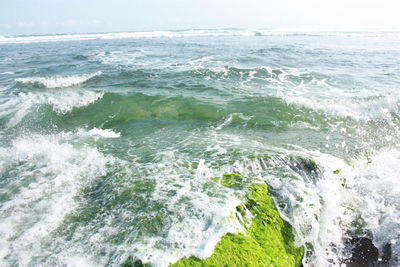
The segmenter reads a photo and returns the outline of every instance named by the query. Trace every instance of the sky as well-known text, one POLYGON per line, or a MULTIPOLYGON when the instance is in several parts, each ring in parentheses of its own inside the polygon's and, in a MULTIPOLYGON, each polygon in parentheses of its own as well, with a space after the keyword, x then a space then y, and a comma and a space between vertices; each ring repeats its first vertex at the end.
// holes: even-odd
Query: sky
POLYGON ((187 29, 242 28, 257 29, 297 29, 320 30, 371 31, 387 30, 392 31, 400 31, 400 0, 394 0, 250 0, 85 0, 0 0, 0 35, 82 33, 164 30, 187 29))

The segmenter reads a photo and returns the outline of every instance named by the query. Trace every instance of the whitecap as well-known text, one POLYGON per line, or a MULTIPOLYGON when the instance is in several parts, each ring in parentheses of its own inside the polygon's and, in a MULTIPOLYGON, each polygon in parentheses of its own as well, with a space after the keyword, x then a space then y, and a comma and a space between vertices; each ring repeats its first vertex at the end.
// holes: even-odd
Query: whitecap
POLYGON ((94 102, 103 97, 104 92, 84 91, 76 91, 70 90, 68 91, 45 92, 27 93, 20 93, 15 97, 8 98, 5 102, 0 104, 0 116, 12 115, 7 124, 8 127, 12 127, 18 124, 32 109, 41 105, 50 105, 53 107, 53 111, 59 114, 64 114, 69 112, 76 108, 86 106, 94 102))
POLYGON ((80 84, 85 82, 93 77, 101 75, 103 73, 100 71, 94 73, 88 74, 79 75, 61 76, 39 77, 33 77, 19 78, 15 79, 15 81, 23 84, 39 84, 44 86, 48 88, 63 88, 72 86, 80 84))
POLYGON ((120 133, 114 131, 110 129, 104 129, 94 128, 88 131, 88 133, 89 135, 94 136, 98 136, 106 138, 116 138, 120 137, 120 133))

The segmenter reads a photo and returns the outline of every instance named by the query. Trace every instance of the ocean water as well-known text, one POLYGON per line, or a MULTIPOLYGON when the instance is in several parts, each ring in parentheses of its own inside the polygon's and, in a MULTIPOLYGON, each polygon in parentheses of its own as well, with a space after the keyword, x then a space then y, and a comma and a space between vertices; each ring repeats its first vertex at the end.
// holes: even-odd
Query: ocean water
POLYGON ((230 29, 224 30, 143 32, 36 36, 0 36, 0 266, 119 266, 129 255, 162 267, 185 256, 208 257, 223 233, 242 231, 232 215, 243 199, 248 185, 255 182, 267 182, 282 216, 293 225, 297 245, 307 248, 304 266, 339 266, 350 253, 345 241, 355 235, 369 237, 380 251, 389 244, 392 256, 387 266, 398 266, 400 262, 400 74, 400 33, 250 31, 230 29), (241 188, 225 188, 214 177, 233 172, 243 174, 247 179, 241 188), (319 173, 308 173, 300 158, 315 161, 319 167, 319 173))

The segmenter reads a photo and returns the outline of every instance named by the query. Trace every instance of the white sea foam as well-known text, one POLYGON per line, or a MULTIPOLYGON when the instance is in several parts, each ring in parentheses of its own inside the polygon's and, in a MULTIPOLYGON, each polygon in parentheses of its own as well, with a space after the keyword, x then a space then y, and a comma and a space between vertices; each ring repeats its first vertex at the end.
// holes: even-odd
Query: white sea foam
POLYGON ((400 100, 397 96, 393 95, 381 96, 377 95, 374 99, 352 98, 340 97, 335 99, 329 98, 322 98, 313 96, 301 95, 288 95, 281 96, 286 103, 304 107, 317 111, 322 111, 331 116, 346 117, 350 117, 358 120, 362 120, 366 121, 376 119, 386 119, 391 118, 391 111, 397 112, 399 107, 398 102, 400 100))
POLYGON ((51 232, 61 224, 65 215, 75 209, 77 204, 74 198, 79 191, 94 179, 106 174, 106 165, 111 159, 104 156, 94 148, 85 146, 77 147, 67 142, 74 135, 62 133, 58 135, 43 136, 39 135, 15 140, 10 147, 0 149, 0 160, 1 164, 0 171, 5 179, 12 179, 2 189, 3 194, 13 192, 0 208, 0 258, 3 264, 10 265, 28 266, 32 265, 32 260, 39 255, 43 255, 47 253, 44 245, 51 232))
POLYGON ((372 231, 375 246, 381 249, 388 243, 391 244, 392 252, 392 266, 400 262, 400 179, 400 171, 398 167, 400 163, 400 151, 396 148, 385 148, 372 155, 369 163, 364 161, 359 162, 357 168, 358 172, 354 181, 353 194, 357 196, 356 202, 357 211, 362 214, 360 219, 366 224, 366 228, 372 231))
POLYGON ((109 129, 104 129, 94 128, 89 131, 88 132, 89 135, 94 136, 98 136, 106 138, 116 138, 120 137, 120 133, 116 132, 113 131, 109 129))
POLYGON ((138 61, 137 58, 142 56, 145 55, 145 50, 141 49, 137 51, 128 51, 130 52, 117 50, 108 52, 102 52, 98 53, 95 55, 90 57, 91 60, 98 60, 102 62, 103 64, 120 65, 126 65, 145 66, 152 65, 153 63, 147 60, 143 61, 138 61))
POLYGON ((60 114, 63 114, 71 111, 75 108, 86 106, 102 98, 104 92, 84 91, 68 90, 66 91, 40 92, 31 93, 20 93, 15 97, 8 98, 4 103, 0 104, 0 116, 12 115, 9 120, 7 125, 10 127, 17 125, 26 115, 30 113, 32 108, 36 108, 42 105, 51 105, 54 111, 60 114))
POLYGON ((99 71, 94 73, 88 74, 79 75, 61 76, 39 77, 16 78, 15 81, 23 84, 40 84, 48 88, 61 88, 68 87, 80 84, 85 82, 90 79, 94 77, 103 74, 101 73, 103 72, 99 71))
POLYGON ((147 38, 166 37, 170 38, 175 37, 182 37, 205 36, 253 36, 255 31, 241 30, 243 31, 220 30, 188 30, 186 31, 161 31, 139 32, 130 32, 89 34, 81 34, 59 35, 30 36, 24 37, 4 37, 0 39, 0 43, 29 43, 48 42, 71 41, 91 40, 98 39, 114 39, 137 38, 147 38))
POLYGON ((383 149, 367 160, 364 157, 350 165, 341 159, 316 151, 308 151, 297 147, 299 155, 314 159, 323 170, 323 176, 314 184, 306 183, 301 179, 293 179, 289 173, 285 176, 282 172, 277 176, 262 172, 262 168, 257 161, 252 162, 250 167, 246 164, 237 166, 242 171, 251 170, 252 175, 258 172, 274 190, 278 201, 285 203, 286 207, 282 209, 282 205, 278 205, 283 216, 291 223, 294 228, 298 244, 311 243, 313 248, 311 256, 304 260, 305 266, 329 266, 334 263, 338 266, 345 255, 343 239, 348 237, 348 231, 355 231, 354 226, 356 222, 372 232, 374 245, 381 251, 386 244, 391 243, 392 255, 391 262, 393 266, 400 261, 400 244, 398 244, 400 227, 400 183, 397 179, 400 175, 398 167, 400 160, 400 153, 397 148, 383 149), (334 170, 341 170, 335 174, 334 170))
MULTIPOLYGON (((142 163, 131 162, 123 167, 126 173, 118 173, 118 177, 126 176, 125 180, 120 180, 112 187, 117 193, 136 181, 142 182, 150 179, 155 182, 154 190, 148 198, 153 202, 163 203, 161 207, 173 215, 167 230, 162 236, 149 237, 144 241, 122 244, 115 247, 105 246, 107 239, 115 235, 142 214, 131 213, 125 208, 116 207, 112 213, 80 225, 69 240, 56 240, 60 247, 50 252, 41 245, 41 240, 45 240, 49 232, 60 224, 64 215, 77 209, 73 196, 88 182, 105 174, 105 166, 116 166, 115 160, 104 156, 95 149, 85 145, 81 146, 72 145, 73 140, 89 136, 99 137, 118 136, 114 132, 94 128, 88 131, 80 130, 74 133, 63 133, 51 136, 36 136, 14 141, 11 147, 0 150, 0 173, 14 168, 22 178, 9 186, 23 186, 26 181, 31 182, 0 208, 0 214, 8 211, 7 216, 0 217, 0 236, 5 237, 0 241, 1 255, 11 261, 17 259, 21 265, 35 263, 35 255, 52 254, 52 258, 44 261, 50 263, 90 266, 106 265, 109 254, 96 258, 102 252, 114 251, 112 264, 119 263, 134 251, 136 256, 157 266, 165 266, 184 256, 195 255, 201 258, 211 255, 215 245, 224 233, 243 231, 237 221, 227 220, 240 202, 238 197, 245 192, 234 192, 227 188, 210 188, 209 177, 218 177, 224 173, 238 172, 250 177, 258 177, 266 180, 279 203, 285 203, 288 208, 278 205, 282 215, 294 226, 297 245, 312 243, 313 253, 304 266, 328 266, 339 261, 343 238, 351 223, 360 211, 369 228, 374 232, 376 245, 380 247, 386 242, 394 242, 394 256, 399 257, 396 243, 398 230, 399 185, 396 179, 398 173, 395 167, 400 159, 400 154, 394 150, 385 150, 375 156, 372 164, 359 163, 352 167, 340 159, 317 151, 310 151, 294 146, 290 151, 283 149, 276 151, 282 155, 293 153, 316 160, 323 170, 323 177, 314 183, 307 182, 288 169, 287 173, 273 173, 258 160, 246 159, 213 168, 209 159, 200 159, 194 171, 187 167, 188 163, 184 156, 173 150, 158 151, 154 162, 142 163), (336 169, 341 169, 340 174, 333 174, 336 169), (117 224, 122 218, 123 226, 117 224), (23 224, 24 220, 29 221, 28 225, 23 224), (84 256, 80 251, 86 251, 84 256), (8 241, 10 237, 16 239, 8 241)), ((206 150, 220 156, 226 153, 232 145, 245 143, 250 151, 258 147, 267 150, 266 146, 254 140, 244 140, 240 137, 228 136, 216 129, 211 130, 216 145, 206 150)), ((137 228, 129 229, 134 237, 137 228)))
MULTIPOLYGON (((225 232, 237 232, 243 230, 238 221, 229 219, 239 203, 239 199, 231 190, 214 184, 212 188, 205 189, 204 185, 210 182, 209 177, 221 174, 221 170, 210 168, 208 162, 201 159, 196 170, 187 167, 187 161, 184 155, 169 150, 156 152, 156 162, 141 163, 129 162, 124 163, 103 155, 96 149, 82 143, 88 135, 100 133, 104 136, 109 136, 111 131, 94 129, 88 131, 82 130, 54 135, 23 138, 14 141, 11 147, 0 150, 0 161, 3 165, 0 169, 4 174, 12 168, 19 178, 14 185, 20 189, 0 210, 0 214, 8 212, 7 216, 0 216, 1 236, 14 238, 10 241, 5 238, 0 242, 1 257, 7 257, 7 263, 16 262, 21 266, 34 265, 39 262, 46 265, 93 266, 118 265, 129 255, 133 255, 156 266, 164 267, 184 256, 195 255, 202 258, 210 256, 215 245, 225 232), (149 181, 155 182, 154 191, 132 191, 132 201, 125 201, 116 205, 111 212, 99 209, 94 219, 83 222, 69 222, 68 226, 75 227, 68 237, 54 236, 50 233, 61 224, 65 215, 76 212, 78 206, 86 203, 77 202, 75 195, 94 180, 104 175, 108 166, 113 169, 114 176, 106 178, 112 192, 106 191, 101 195, 103 189, 99 187, 99 194, 106 199, 113 199, 136 183, 142 185, 149 181), (157 223, 155 227, 162 227, 157 222, 151 221, 158 213, 168 211, 167 225, 163 225, 162 234, 135 240, 135 237, 147 227, 140 218, 148 218, 149 224, 157 223), (129 233, 129 239, 136 241, 113 245, 106 241, 125 232, 129 233), (147 209, 134 212, 143 192, 146 197, 147 209), (153 202, 158 206, 154 214, 153 202), (117 173, 115 168, 122 168, 117 173)), ((10 188, 6 187, 4 192, 9 192, 10 188)))
POLYGON ((216 170, 208 166, 208 162, 204 159, 200 159, 195 174, 185 167, 186 160, 173 151, 164 151, 157 153, 158 163, 153 163, 146 166, 147 172, 151 171, 157 183, 152 196, 153 201, 160 201, 164 203, 167 210, 173 211, 180 219, 172 218, 173 222, 168 230, 167 239, 169 244, 176 244, 178 248, 169 248, 167 253, 162 250, 155 249, 155 244, 161 241, 159 237, 149 241, 150 244, 146 244, 146 250, 142 246, 137 256, 145 261, 149 261, 155 266, 165 267, 183 257, 193 255, 202 258, 208 257, 212 254, 214 247, 224 233, 243 231, 242 227, 237 220, 228 219, 235 211, 235 207, 240 203, 239 199, 228 189, 215 186, 204 191, 204 184, 208 182, 210 177, 221 175, 221 170, 216 170), (174 195, 170 195, 171 190, 176 192, 174 195), (152 252, 150 256, 147 252, 150 249, 152 252), (212 194, 218 191, 221 192, 216 195, 212 194), (181 217, 182 213, 186 215, 181 217))
POLYGON ((33 43, 50 42, 73 41, 91 40, 100 39, 115 39, 138 38, 152 38, 165 37, 169 38, 207 36, 212 36, 216 37, 221 36, 302 36, 332 36, 355 37, 400 37, 400 32, 365 32, 327 31, 299 30, 250 30, 246 29, 238 30, 221 29, 219 30, 196 30, 174 31, 160 31, 138 32, 101 33, 85 34, 44 35, 32 36, 0 36, 0 44, 4 44, 11 43, 15 44, 20 43, 33 43))

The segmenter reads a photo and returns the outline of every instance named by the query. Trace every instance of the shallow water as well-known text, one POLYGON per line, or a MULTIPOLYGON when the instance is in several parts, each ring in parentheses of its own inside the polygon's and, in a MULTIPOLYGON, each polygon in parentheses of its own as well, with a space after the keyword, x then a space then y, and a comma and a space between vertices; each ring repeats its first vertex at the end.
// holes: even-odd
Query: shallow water
POLYGON ((390 242, 392 249, 391 266, 400 263, 400 170, 399 128, 400 102, 400 33, 283 33, 267 31, 210 30, 194 31, 10 37, 0 38, 0 266, 52 265, 57 266, 117 266, 130 255, 160 266, 165 266, 186 255, 209 256, 217 240, 227 231, 241 231, 231 215, 243 198, 247 184, 263 181, 268 183, 282 215, 293 225, 297 243, 308 248, 304 266, 337 266, 348 253, 345 246, 346 237, 360 231, 367 232, 379 250, 390 242), (212 177, 237 171, 249 178, 242 188, 225 188, 212 177), (322 171, 312 176, 300 171, 302 162, 293 161, 293 156, 314 160, 322 171))

